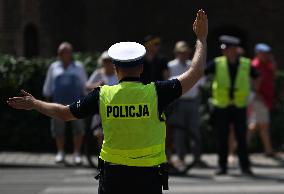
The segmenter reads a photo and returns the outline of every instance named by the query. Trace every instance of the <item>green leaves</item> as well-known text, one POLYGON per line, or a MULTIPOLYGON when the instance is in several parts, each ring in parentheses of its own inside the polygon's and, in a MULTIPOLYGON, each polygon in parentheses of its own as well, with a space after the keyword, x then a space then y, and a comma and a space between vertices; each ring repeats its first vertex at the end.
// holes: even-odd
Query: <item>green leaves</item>
MULTIPOLYGON (((41 81, 45 76, 47 70, 49 66, 52 62, 56 60, 56 58, 42 58, 26 59, 22 57, 17 58, 13 56, 7 55, 0 55, 0 91, 8 89, 14 91, 24 86, 32 79, 41 79, 36 83, 41 83, 41 81)), ((87 73, 91 74, 97 66, 97 59, 99 56, 98 52, 94 54, 90 54, 74 53, 74 59, 82 62, 85 66, 87 73)))
MULTIPOLYGON (((40 99, 44 99, 42 95, 42 88, 49 65, 57 59, 55 58, 42 58, 26 59, 22 57, 16 57, 9 55, 0 55, 0 131, 0 149, 25 150, 38 150, 49 149, 52 147, 49 129, 49 119, 46 117, 34 111, 22 111, 14 110, 7 105, 6 102, 7 98, 19 95, 21 89, 24 89, 40 99)), ((85 66, 87 73, 90 74, 94 71, 97 66, 97 59, 99 55, 98 53, 94 54, 90 54, 74 53, 74 59, 82 62, 85 66)))

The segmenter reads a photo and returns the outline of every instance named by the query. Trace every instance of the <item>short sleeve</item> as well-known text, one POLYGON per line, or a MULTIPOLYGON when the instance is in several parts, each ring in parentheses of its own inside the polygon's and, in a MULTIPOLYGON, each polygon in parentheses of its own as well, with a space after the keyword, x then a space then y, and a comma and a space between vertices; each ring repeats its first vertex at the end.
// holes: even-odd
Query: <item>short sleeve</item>
POLYGON ((205 69, 204 74, 207 75, 211 75, 215 73, 215 64, 214 60, 210 61, 209 61, 206 66, 205 69))
POLYGON ((73 103, 69 106, 70 110, 74 117, 75 117, 79 119, 86 118, 95 114, 99 114, 99 103, 100 87, 96 88, 86 96, 87 97, 82 98, 76 102, 73 103))
POLYGON ((182 93, 182 89, 180 81, 177 79, 173 79, 171 80, 163 81, 159 81, 155 82, 158 98, 158 105, 159 113, 161 114, 167 107, 167 106, 180 97, 182 93))

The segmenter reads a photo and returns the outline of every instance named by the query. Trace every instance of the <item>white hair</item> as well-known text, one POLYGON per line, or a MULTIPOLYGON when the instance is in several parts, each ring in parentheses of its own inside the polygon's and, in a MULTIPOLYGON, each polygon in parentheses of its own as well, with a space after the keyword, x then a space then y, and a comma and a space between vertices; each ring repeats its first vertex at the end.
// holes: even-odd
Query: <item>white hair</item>
POLYGON ((67 50, 72 51, 73 49, 73 47, 71 43, 67 42, 64 42, 60 44, 58 48, 58 53, 59 55, 62 51, 67 50))

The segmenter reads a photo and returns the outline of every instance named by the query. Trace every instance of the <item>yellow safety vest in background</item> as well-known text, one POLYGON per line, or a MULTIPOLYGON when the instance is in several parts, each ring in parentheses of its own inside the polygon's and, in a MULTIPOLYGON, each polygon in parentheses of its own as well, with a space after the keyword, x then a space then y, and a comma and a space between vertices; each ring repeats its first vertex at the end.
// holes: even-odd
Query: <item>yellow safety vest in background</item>
POLYGON ((139 166, 143 167, 151 166, 155 166, 160 164, 166 162, 165 147, 166 130, 165 123, 160 121, 158 110, 158 100, 156 90, 154 83, 145 85, 138 82, 123 82, 114 86, 102 86, 100 92, 100 113, 102 121, 102 125, 104 132, 104 140, 100 156, 102 160, 113 163, 130 166, 139 166))
POLYGON ((246 107, 250 90, 250 63, 251 63, 250 59, 242 57, 240 58, 240 62, 237 73, 234 88, 234 99, 230 99, 230 94, 229 96, 231 85, 231 80, 229 72, 228 64, 226 56, 222 56, 215 58, 215 73, 213 82, 212 86, 213 104, 217 107, 224 108, 230 105, 234 105, 239 108, 246 107))

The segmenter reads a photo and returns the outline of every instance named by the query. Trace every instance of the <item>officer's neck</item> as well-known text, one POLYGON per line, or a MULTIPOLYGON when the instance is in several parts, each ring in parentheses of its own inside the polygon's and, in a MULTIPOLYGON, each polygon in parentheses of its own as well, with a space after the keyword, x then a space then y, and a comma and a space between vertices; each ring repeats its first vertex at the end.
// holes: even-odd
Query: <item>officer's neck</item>
POLYGON ((139 78, 140 77, 140 73, 125 73, 118 71, 117 74, 118 79, 120 80, 124 78, 130 77, 134 77, 139 78))
POLYGON ((142 73, 143 69, 144 68, 139 69, 141 68, 134 69, 130 68, 116 68, 116 69, 118 80, 120 80, 131 77, 132 78, 140 78, 140 74, 142 73))
POLYGON ((140 81, 140 76, 125 76, 120 78, 118 77, 119 82, 126 81, 124 80, 131 81, 140 81))

